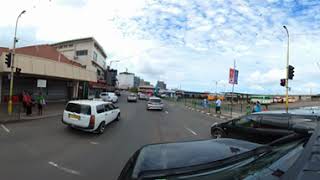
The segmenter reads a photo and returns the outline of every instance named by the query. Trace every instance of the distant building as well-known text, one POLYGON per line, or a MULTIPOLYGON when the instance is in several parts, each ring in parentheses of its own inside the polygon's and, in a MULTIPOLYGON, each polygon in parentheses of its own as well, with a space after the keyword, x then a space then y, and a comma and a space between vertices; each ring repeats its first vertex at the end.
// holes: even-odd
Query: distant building
POLYGON ((121 89, 129 89, 133 87, 134 87, 134 77, 135 77, 133 73, 125 72, 121 72, 123 73, 119 73, 118 77, 117 75, 118 84, 118 88, 121 89))
POLYGON ((152 84, 148 81, 144 81, 144 86, 150 86, 152 84))
POLYGON ((96 80, 88 83, 88 85, 80 85, 88 88, 88 97, 91 98, 95 96, 97 97, 101 92, 107 90, 107 86, 105 77, 105 70, 107 69, 106 65, 106 61, 107 55, 100 44, 92 37, 85 37, 87 38, 82 38, 64 41, 52 44, 50 45, 54 47, 66 57, 69 59, 82 65, 89 71, 95 72, 96 76, 96 80))
POLYGON ((134 76, 134 87, 137 88, 139 87, 140 83, 140 78, 136 76, 134 76))
POLYGON ((117 70, 115 69, 109 69, 109 66, 105 72, 105 77, 107 86, 107 90, 110 91, 116 90, 115 89, 115 88, 117 84, 117 70))
POLYGON ((165 90, 166 89, 166 85, 164 81, 157 81, 157 83, 156 87, 160 89, 165 90))

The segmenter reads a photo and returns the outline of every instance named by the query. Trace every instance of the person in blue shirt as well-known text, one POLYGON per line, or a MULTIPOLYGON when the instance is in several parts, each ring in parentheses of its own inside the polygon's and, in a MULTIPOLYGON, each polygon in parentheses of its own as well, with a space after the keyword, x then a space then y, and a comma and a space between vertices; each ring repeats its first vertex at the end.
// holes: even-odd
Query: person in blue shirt
POLYGON ((256 102, 258 103, 255 103, 253 110, 253 112, 261 112, 261 105, 259 101, 256 102))

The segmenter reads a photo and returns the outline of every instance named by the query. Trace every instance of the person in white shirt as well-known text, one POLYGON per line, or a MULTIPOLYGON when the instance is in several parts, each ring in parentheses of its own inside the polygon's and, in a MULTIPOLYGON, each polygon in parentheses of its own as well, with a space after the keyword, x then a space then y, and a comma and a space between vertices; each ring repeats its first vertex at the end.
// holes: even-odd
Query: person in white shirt
POLYGON ((216 105, 216 113, 218 113, 218 111, 221 115, 221 103, 222 103, 220 99, 218 98, 215 103, 216 105))

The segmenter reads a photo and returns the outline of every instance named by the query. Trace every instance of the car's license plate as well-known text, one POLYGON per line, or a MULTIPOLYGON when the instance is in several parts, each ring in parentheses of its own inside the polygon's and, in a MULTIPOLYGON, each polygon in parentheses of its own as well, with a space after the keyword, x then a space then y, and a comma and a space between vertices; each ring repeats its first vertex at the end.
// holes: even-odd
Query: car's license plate
POLYGON ((69 118, 75 119, 76 120, 80 120, 80 116, 72 114, 69 114, 69 118))

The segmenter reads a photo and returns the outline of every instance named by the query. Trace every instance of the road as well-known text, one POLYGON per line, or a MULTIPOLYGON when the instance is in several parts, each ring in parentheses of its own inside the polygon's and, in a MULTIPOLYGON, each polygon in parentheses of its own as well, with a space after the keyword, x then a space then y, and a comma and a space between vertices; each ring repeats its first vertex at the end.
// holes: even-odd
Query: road
POLYGON ((210 138, 210 124, 219 121, 198 112, 193 112, 169 102, 165 102, 165 109, 162 111, 146 111, 146 101, 139 101, 136 103, 127 103, 125 94, 120 97, 118 105, 121 110, 121 120, 110 124, 107 126, 104 134, 98 135, 68 128, 61 122, 61 117, 51 118, 20 123, 0 125, 0 179, 34 179, 58 180, 76 179, 101 179, 112 180, 117 178, 122 168, 131 155, 144 144, 179 141, 202 139, 210 138))

